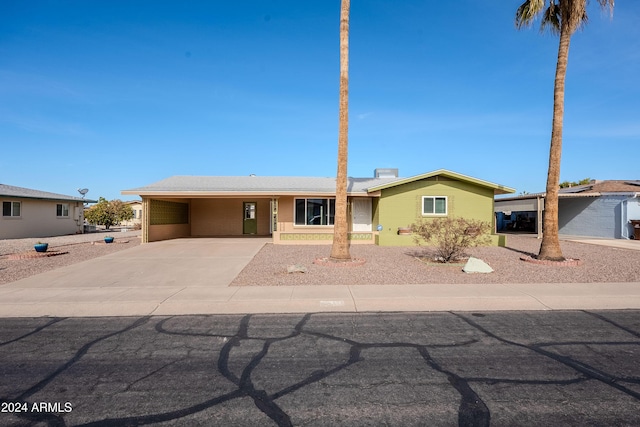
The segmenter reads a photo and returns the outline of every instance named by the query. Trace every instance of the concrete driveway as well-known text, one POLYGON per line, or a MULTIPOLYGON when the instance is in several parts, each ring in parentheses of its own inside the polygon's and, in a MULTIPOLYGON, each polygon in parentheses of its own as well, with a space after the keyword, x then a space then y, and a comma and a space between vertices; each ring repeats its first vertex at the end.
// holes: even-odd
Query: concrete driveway
POLYGON ((83 262, 64 267, 4 285, 0 289, 0 315, 10 316, 75 315, 105 315, 105 309, 109 315, 132 315, 152 311, 166 300, 179 294, 184 298, 198 300, 198 292, 206 293, 210 297, 211 293, 222 292, 221 298, 227 298, 228 285, 247 264, 270 238, 189 238, 149 243, 83 262))

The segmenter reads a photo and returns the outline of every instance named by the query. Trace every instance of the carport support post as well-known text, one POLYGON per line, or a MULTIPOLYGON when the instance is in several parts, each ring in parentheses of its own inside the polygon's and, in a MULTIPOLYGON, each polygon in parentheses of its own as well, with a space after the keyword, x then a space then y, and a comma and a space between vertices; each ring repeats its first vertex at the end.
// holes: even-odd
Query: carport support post
POLYGON ((544 200, 544 198, 540 196, 537 196, 537 227, 536 225, 537 231, 537 237, 538 239, 542 239, 543 231, 543 225, 542 227, 543 222, 544 200))
POLYGON ((150 215, 150 199, 142 197, 142 239, 141 243, 149 243, 149 237, 150 215))
POLYGON ((272 196, 271 201, 271 219, 270 230, 272 234, 278 231, 278 225, 277 227, 278 219, 278 199, 272 196))

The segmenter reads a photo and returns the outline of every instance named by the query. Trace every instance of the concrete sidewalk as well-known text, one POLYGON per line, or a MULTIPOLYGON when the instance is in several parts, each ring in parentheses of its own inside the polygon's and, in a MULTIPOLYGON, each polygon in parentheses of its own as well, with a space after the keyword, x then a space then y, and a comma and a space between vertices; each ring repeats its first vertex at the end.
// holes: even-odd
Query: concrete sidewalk
POLYGON ((618 239, 593 238, 589 237, 578 237, 560 236, 560 239, 575 242, 596 245, 612 247, 623 249, 634 250, 640 251, 640 241, 636 240, 618 239))
POLYGON ((263 313, 417 311, 563 310, 576 309, 640 309, 640 283, 503 284, 461 285, 442 284, 416 285, 390 285, 259 287, 231 287, 227 286, 269 239, 239 239, 184 239, 147 244, 58 269, 0 286, 0 317, 30 317, 49 316, 64 317, 263 313))

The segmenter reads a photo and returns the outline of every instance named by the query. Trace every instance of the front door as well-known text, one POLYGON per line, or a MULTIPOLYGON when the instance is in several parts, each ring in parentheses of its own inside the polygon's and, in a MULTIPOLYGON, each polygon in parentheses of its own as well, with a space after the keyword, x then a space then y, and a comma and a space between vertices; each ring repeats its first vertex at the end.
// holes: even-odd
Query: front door
POLYGON ((257 214, 256 212, 257 206, 256 202, 244 202, 243 205, 244 211, 243 230, 243 234, 257 234, 257 214))
POLYGON ((370 198, 359 198, 355 197, 351 199, 352 201, 352 231, 357 232, 368 232, 372 231, 372 204, 370 198))

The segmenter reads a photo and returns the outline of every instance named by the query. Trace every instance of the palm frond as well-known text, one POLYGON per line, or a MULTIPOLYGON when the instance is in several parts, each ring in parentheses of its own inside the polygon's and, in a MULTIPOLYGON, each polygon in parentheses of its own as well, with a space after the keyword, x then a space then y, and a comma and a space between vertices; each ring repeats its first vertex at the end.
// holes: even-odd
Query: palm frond
POLYGON ((559 5, 561 21, 565 24, 567 24, 570 31, 572 33, 586 23, 588 19, 586 11, 587 4, 587 0, 560 0, 559 5))
POLYGON ((560 7, 554 3, 552 1, 549 6, 545 11, 541 22, 541 26, 540 31, 542 32, 548 29, 552 33, 556 35, 560 33, 561 18, 560 7))
POLYGON ((615 4, 615 0, 598 0, 598 2, 602 8, 606 8, 608 5, 610 15, 613 16, 613 12, 615 4))
MULTIPOLYGON (((517 10, 515 20, 516 27, 519 29, 531 26, 535 19, 541 12, 544 8, 545 0, 526 0, 517 10)), ((598 0, 603 1, 605 0, 598 0)))

